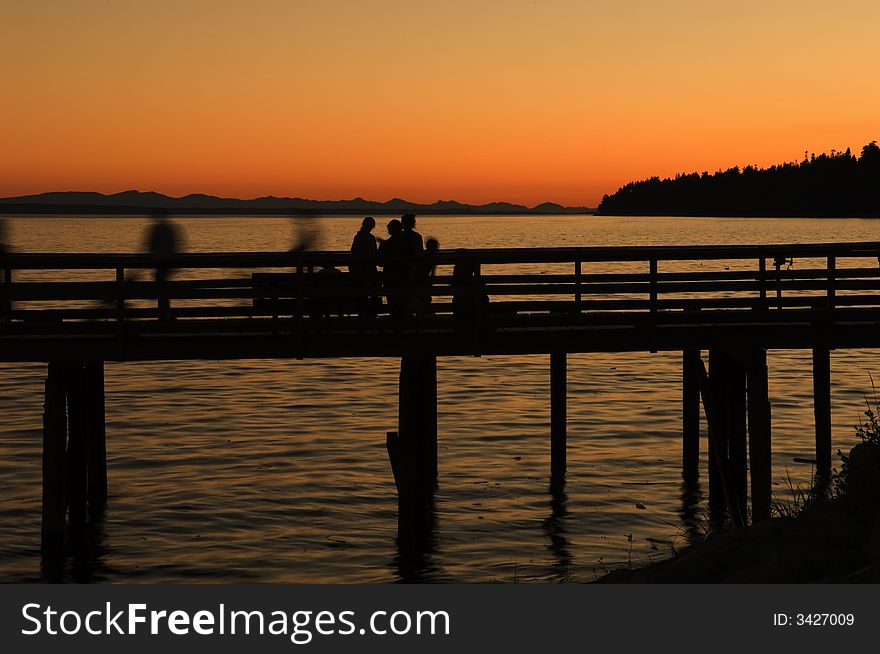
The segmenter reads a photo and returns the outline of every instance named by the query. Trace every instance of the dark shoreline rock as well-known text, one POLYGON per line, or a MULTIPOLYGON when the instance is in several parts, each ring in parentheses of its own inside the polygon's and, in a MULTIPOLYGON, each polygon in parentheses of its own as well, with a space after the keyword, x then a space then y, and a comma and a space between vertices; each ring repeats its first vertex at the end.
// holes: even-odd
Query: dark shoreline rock
POLYGON ((755 525, 710 537, 706 542, 686 548, 671 558, 639 569, 617 569, 599 579, 596 583, 802 583, 858 581, 880 581, 877 571, 880 563, 880 513, 863 511, 849 512, 830 504, 795 518, 777 518, 755 525))
POLYGON ((794 517, 776 518, 740 529, 720 533, 678 552, 670 559, 637 569, 617 569, 599 579, 594 583, 837 583, 880 582, 880 446, 863 443, 854 447, 847 459, 849 471, 847 494, 809 507, 794 517))

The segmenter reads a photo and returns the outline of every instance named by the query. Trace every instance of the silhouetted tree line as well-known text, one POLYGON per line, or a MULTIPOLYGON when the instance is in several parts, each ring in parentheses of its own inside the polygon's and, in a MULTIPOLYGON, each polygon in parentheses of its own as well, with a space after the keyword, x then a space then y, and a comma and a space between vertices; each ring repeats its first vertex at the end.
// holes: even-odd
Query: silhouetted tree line
POLYGON ((646 180, 628 183, 612 195, 605 195, 598 208, 599 214, 614 215, 776 216, 867 216, 880 217, 880 147, 873 141, 863 147, 858 158, 849 151, 805 155, 803 161, 758 168, 754 166, 736 167, 714 173, 677 174, 675 179, 654 177, 646 180))

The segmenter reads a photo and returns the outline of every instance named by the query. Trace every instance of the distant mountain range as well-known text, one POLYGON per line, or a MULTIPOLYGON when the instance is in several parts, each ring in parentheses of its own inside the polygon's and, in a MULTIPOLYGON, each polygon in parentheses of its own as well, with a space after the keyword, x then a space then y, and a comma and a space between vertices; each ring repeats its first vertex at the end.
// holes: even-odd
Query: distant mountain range
POLYGON ((141 214, 163 209, 177 214, 227 214, 376 215, 397 215, 405 213, 442 215, 465 214, 485 215, 514 214, 593 214, 595 209, 583 207, 566 207, 548 201, 533 207, 503 202, 473 205, 450 201, 440 201, 430 204, 419 204, 396 198, 385 202, 370 201, 359 197, 349 200, 315 200, 270 196, 247 200, 199 194, 191 194, 181 197, 172 197, 157 193, 132 190, 108 195, 95 192, 53 192, 17 197, 0 198, 0 213, 57 214, 141 214))

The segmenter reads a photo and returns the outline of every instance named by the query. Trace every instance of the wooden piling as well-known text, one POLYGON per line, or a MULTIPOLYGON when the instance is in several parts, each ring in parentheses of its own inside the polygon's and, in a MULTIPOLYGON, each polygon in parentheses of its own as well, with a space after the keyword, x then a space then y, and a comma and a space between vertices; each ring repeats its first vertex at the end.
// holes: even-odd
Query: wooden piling
POLYGON ((398 541, 401 548, 411 550, 415 545, 418 520, 416 514, 416 489, 415 478, 416 474, 413 456, 413 444, 402 439, 399 433, 388 431, 386 435, 386 447, 388 452, 398 497, 398 541))
POLYGON ((400 370, 398 432, 388 432, 386 441, 398 491, 398 543, 403 550, 419 550, 428 539, 436 480, 437 460, 436 357, 429 355, 414 354, 402 356, 400 370))
POLYGON ((771 408, 768 389, 768 374, 766 350, 760 349, 753 352, 747 370, 748 437, 751 486, 752 522, 759 522, 770 517, 772 497, 771 418, 771 408))
MULTIPOLYGON (((744 525, 744 515, 734 493, 734 487, 727 454, 727 423, 722 419, 725 414, 725 403, 718 394, 718 380, 713 384, 702 360, 698 360, 697 368, 699 385, 708 426, 710 466, 710 515, 713 520, 720 520, 723 516, 723 511, 725 507, 732 523, 736 528, 744 525)), ((713 357, 710 350, 710 360, 715 363, 716 376, 721 376, 717 371, 723 368, 723 355, 718 353, 713 357)))
POLYGON ((747 422, 746 397, 747 374, 745 365, 739 360, 730 356, 726 356, 725 371, 726 378, 724 382, 725 392, 724 398, 728 437, 728 457, 731 473, 734 497, 741 512, 745 516, 748 494, 747 422))
POLYGON ((697 378, 697 367, 700 357, 700 350, 689 349, 683 352, 682 363, 682 431, 683 435, 682 448, 682 477, 688 483, 694 483, 698 480, 699 474, 700 432, 700 399, 699 386, 697 378))
POLYGON ((559 486, 564 485, 567 464, 566 459, 567 451, 567 354, 563 352, 553 352, 550 356, 551 434, 551 486, 559 486))
POLYGON ((102 516, 106 507, 107 495, 106 427, 104 373, 103 361, 86 363, 84 384, 87 389, 88 431, 87 438, 88 496, 89 517, 93 520, 102 516))
POLYGON ((436 475, 437 465, 437 370, 436 357, 428 355, 404 355, 401 360, 399 396, 398 430, 400 437, 418 444, 415 451, 420 476, 430 480, 432 486, 436 475))
MULTIPOLYGON (((706 402, 708 396, 704 391, 703 395, 704 405, 707 411, 708 449, 708 476, 709 480, 708 501, 710 513, 717 515, 725 503, 722 489, 721 472, 718 460, 727 458, 727 431, 718 427, 726 423, 726 403, 719 401, 712 401, 715 420, 709 420, 710 410, 706 402)), ((723 370, 725 359, 722 353, 714 349, 709 350, 708 390, 713 398, 723 398, 725 391, 723 370)))
POLYGON ((423 386, 421 393, 422 399, 422 429, 424 430, 428 457, 430 462, 430 470, 434 488, 436 489, 439 480, 438 473, 438 419, 437 376, 437 360, 435 356, 425 356, 422 363, 423 368, 421 373, 423 386))
POLYGON ((65 382, 68 412, 67 469, 66 481, 67 489, 68 516, 70 525, 80 525, 85 523, 87 514, 87 503, 88 463, 87 452, 89 432, 89 390, 85 383, 85 369, 83 364, 68 364, 65 370, 65 382))
POLYGON ((830 350, 826 348, 813 348, 813 381, 814 403, 816 462, 816 478, 821 480, 830 478, 831 468, 832 443, 831 438, 831 402, 830 367, 830 350))
POLYGON ((65 517, 67 504, 65 472, 66 464, 67 417, 63 366, 58 363, 49 363, 46 377, 43 421, 42 494, 42 516, 41 545, 43 553, 47 554, 59 551, 63 547, 65 528, 65 517))

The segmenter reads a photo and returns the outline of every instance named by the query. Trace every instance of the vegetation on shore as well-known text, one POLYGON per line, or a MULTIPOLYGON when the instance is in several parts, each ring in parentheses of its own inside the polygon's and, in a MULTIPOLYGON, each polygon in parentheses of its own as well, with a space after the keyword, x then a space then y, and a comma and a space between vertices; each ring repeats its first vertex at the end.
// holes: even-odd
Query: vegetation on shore
POLYGON ((613 194, 604 196, 598 208, 599 215, 757 216, 880 217, 880 147, 873 141, 863 147, 858 157, 849 150, 805 156, 801 162, 785 163, 764 168, 754 166, 734 167, 724 171, 683 174, 664 179, 657 177, 628 183, 613 194))
POLYGON ((704 540, 679 551, 670 559, 637 569, 618 569, 599 579, 599 583, 779 583, 850 582, 880 582, 880 417, 880 406, 875 399, 876 410, 865 410, 866 421, 855 428, 859 441, 847 454, 837 451, 842 463, 829 480, 820 481, 805 493, 795 489, 794 499, 776 504, 773 518, 744 528, 707 535, 704 540))

